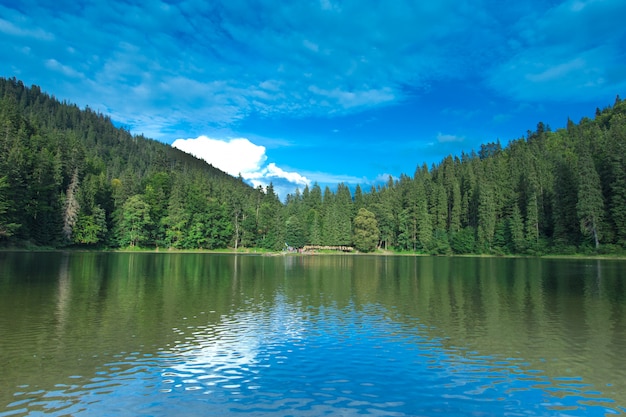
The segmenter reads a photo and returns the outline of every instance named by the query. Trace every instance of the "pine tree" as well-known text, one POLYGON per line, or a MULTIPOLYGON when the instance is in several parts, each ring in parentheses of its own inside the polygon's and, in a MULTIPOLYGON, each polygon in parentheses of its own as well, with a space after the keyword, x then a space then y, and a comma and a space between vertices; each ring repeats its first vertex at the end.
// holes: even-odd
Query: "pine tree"
POLYGON ((416 184, 417 215, 418 223, 418 234, 421 247, 426 251, 428 251, 432 245, 433 231, 431 216, 428 210, 428 203, 425 189, 423 181, 419 179, 416 184))
POLYGON ((580 230, 576 215, 577 211, 576 207, 578 190, 578 182, 572 168, 573 162, 569 157, 567 160, 560 160, 556 162, 555 171, 555 180, 553 197, 554 225, 553 237, 556 245, 577 245, 579 242, 580 230))
POLYGON ((626 167, 616 162, 615 164, 617 167, 615 175, 615 180, 611 185, 612 193, 610 203, 611 206, 610 211, 612 219, 615 225, 617 241, 621 245, 626 247, 626 167))
POLYGON ((460 185, 458 181, 454 181, 452 185, 451 205, 449 215, 449 230, 451 234, 459 232, 461 228, 462 199, 460 185))
POLYGON ((496 217, 495 204, 491 187, 488 183, 480 183, 478 190, 478 222, 477 239, 479 246, 485 250, 490 250, 494 236, 496 224, 496 217))
POLYGON ((584 149, 579 157, 578 168, 579 177, 578 200, 576 205, 577 215, 579 220, 582 233, 586 236, 591 236, 593 240, 595 248, 598 249, 600 244, 600 225, 603 217, 604 205, 599 177, 590 154, 584 149))
POLYGON ((6 190, 8 186, 6 175, 5 177, 0 177, 0 238, 7 238, 13 235, 13 234, 18 227, 19 229, 19 225, 14 223, 10 223, 7 218, 6 214, 10 207, 10 203, 6 197, 6 190))
POLYGON ((334 244, 343 245, 349 245, 352 240, 353 201, 349 189, 345 184, 340 183, 337 187, 337 190, 334 202, 336 206, 337 232, 337 242, 334 244))
POLYGON ((526 240, 530 246, 537 245, 539 237, 538 232, 538 205, 537 196, 535 192, 531 192, 528 197, 528 200, 526 206, 526 215, 525 232, 526 240))
POLYGON ((512 249, 514 253, 522 253, 525 249, 524 228, 523 219, 518 205, 513 203, 513 208, 511 216, 509 220, 509 227, 511 239, 511 243, 512 249))
POLYGON ((448 213, 448 198, 444 186, 435 182, 432 196, 431 205, 432 223, 435 230, 440 230, 445 231, 447 227, 448 213))
POLYGON ((400 181, 399 186, 402 197, 401 210, 398 217, 398 225, 399 225, 397 242, 400 248, 406 250, 416 251, 418 244, 418 206, 417 197, 416 180, 410 179, 407 175, 402 175, 400 181))

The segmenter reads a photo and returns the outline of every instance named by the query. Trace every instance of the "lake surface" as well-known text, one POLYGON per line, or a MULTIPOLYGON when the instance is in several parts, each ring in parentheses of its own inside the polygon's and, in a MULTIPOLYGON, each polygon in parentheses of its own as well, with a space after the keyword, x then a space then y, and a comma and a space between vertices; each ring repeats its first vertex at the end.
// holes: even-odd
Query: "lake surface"
POLYGON ((363 415, 396 416, 602 416, 626 413, 626 261, 419 257, 339 256, 278 256, 135 253, 18 253, 0 252, 0 416, 26 415, 121 416, 344 416, 363 415))

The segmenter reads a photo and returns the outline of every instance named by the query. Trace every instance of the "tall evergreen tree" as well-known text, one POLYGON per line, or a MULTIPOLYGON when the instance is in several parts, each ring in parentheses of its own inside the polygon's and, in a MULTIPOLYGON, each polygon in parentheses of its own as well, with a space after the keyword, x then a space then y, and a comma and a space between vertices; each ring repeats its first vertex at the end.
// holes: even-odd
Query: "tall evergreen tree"
POLYGON ((592 237, 596 249, 599 248, 601 235, 600 234, 600 226, 602 221, 604 209, 604 204, 601 189, 600 179, 594 165, 590 154, 584 149, 579 157, 578 166, 579 179, 578 196, 576 207, 581 230, 584 235, 592 237))
POLYGON ((477 241, 481 249, 489 251, 491 248, 491 244, 493 240, 496 226, 496 212, 495 203, 491 186, 491 185, 485 182, 480 184, 478 190, 478 218, 477 241))
POLYGON ((526 247, 525 243, 524 228, 523 220, 521 214, 518 204, 513 204, 513 208, 511 216, 509 220, 509 229, 510 231, 512 251, 515 253, 523 253, 526 247))
POLYGON ((14 223, 10 223, 6 214, 9 210, 10 204, 6 197, 6 192, 8 185, 6 177, 0 177, 0 239, 5 238, 12 236, 15 231, 20 225, 14 223))

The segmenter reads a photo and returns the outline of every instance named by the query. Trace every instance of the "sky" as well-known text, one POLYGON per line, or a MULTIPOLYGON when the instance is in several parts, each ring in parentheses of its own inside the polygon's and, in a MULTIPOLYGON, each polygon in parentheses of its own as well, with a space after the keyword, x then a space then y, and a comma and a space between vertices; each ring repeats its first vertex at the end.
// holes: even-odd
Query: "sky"
POLYGON ((539 120, 555 130, 565 126, 568 118, 576 122, 614 103, 616 95, 626 97, 626 0, 541 0, 506 2, 487 0, 383 0, 185 0, 181 1, 133 0, 82 1, 78 0, 0 0, 0 77, 21 79, 26 85, 37 85, 57 98, 109 115, 116 125, 182 149, 235 176, 240 175, 254 186, 272 184, 281 197, 315 183, 333 188, 339 183, 368 188, 404 174, 412 176, 417 166, 436 164, 447 156, 479 149, 481 144, 500 140, 503 145, 535 129, 539 120))

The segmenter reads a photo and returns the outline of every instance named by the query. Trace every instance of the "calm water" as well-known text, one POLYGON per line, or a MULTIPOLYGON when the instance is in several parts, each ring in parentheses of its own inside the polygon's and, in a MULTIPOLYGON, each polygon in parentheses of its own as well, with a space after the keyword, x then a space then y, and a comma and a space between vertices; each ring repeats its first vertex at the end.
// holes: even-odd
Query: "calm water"
POLYGON ((0 253, 0 415, 149 416, 341 416, 364 415, 397 416, 602 416, 626 413, 626 261, 340 256, 296 256, 278 257, 190 254, 0 253))

